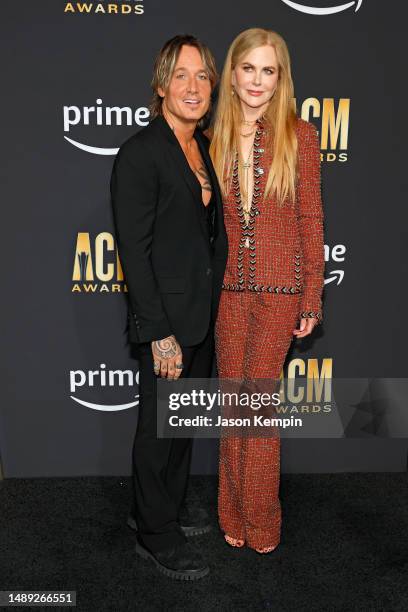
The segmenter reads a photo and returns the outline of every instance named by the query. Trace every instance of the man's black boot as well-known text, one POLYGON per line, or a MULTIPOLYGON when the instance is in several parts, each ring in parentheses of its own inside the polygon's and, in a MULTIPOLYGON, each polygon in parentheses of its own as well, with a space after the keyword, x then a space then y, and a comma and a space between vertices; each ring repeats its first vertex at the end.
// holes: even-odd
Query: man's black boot
POLYGON ((189 542, 184 542, 174 547, 156 552, 152 552, 142 545, 138 537, 136 545, 136 553, 143 558, 150 560, 155 564, 159 572, 173 579, 190 581, 202 578, 209 573, 209 567, 205 564, 199 551, 189 542))

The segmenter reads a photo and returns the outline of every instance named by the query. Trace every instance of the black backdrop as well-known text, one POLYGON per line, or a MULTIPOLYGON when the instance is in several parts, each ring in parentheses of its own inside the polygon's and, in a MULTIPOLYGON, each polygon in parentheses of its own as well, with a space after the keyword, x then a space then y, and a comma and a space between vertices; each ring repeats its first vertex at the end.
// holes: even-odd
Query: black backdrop
MULTIPOLYGON (((125 322, 124 283, 116 260, 108 186, 115 149, 145 122, 153 60, 162 43, 176 33, 191 32, 210 44, 220 69, 228 46, 237 33, 253 25, 275 29, 285 37, 291 53, 298 111, 316 124, 322 138, 322 167, 327 263, 323 326, 314 337, 293 348, 287 363, 296 358, 330 369, 333 377, 406 377, 406 256, 403 248, 406 230, 405 112, 403 108, 407 92, 403 49, 408 10, 404 4, 373 0, 343 3, 338 0, 300 0, 300 4, 323 8, 344 7, 334 14, 311 15, 283 0, 229 0, 199 4, 185 0, 132 2, 65 2, 61 0, 1 2, 1 57, 3 61, 2 188, 3 299, 2 304, 3 389, 0 422, 0 448, 6 477, 129 473, 131 445, 137 416, 137 362, 131 358, 123 330, 125 322), (325 134, 328 125, 330 138, 326 145, 325 134)), ((308 472, 405 470, 407 440, 368 438, 284 441, 282 453, 284 472, 308 472)), ((213 440, 196 442, 192 471, 209 474, 217 469, 217 443, 213 440)))

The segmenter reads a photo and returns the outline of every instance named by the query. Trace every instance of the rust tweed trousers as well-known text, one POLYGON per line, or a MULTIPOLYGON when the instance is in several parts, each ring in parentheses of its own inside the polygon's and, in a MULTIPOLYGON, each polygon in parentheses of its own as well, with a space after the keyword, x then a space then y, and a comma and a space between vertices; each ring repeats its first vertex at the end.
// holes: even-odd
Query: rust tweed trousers
MULTIPOLYGON (((218 316, 215 331, 216 351, 219 377, 246 380, 279 378, 298 320, 301 296, 297 295, 274 294, 245 291, 238 292, 222 290, 218 316)), ((280 439, 275 433, 275 437, 220 437, 218 509, 220 528, 227 534, 235 538, 244 539, 248 547, 257 548, 277 545, 280 541, 281 511, 279 496, 280 466, 280 439)))

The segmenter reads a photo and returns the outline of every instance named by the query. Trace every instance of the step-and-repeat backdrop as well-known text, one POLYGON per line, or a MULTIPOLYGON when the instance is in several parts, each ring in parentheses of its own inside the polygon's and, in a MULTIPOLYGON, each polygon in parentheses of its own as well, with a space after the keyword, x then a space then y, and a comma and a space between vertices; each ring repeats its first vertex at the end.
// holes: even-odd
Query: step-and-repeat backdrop
MULTIPOLYGON (((194 33, 212 48, 220 70, 229 44, 241 30, 258 25, 278 31, 286 39, 291 53, 298 113, 318 127, 321 143, 325 233, 326 276, 323 325, 311 338, 293 346, 285 368, 323 380, 338 377, 375 379, 406 376, 406 251, 403 247, 407 221, 406 139, 402 136, 406 118, 405 45, 408 10, 404 4, 379 0, 271 0, 206 2, 147 0, 66 2, 62 0, 3 0, 0 7, 3 117, 1 136, 3 283, 1 328, 4 360, 0 424, 0 451, 6 477, 130 473, 130 453, 137 419, 138 365, 125 342, 126 287, 116 249, 109 195, 110 172, 117 149, 126 138, 149 123, 150 78, 155 55, 164 42, 177 33, 194 33)), ((305 472, 405 470, 407 440, 373 436, 364 425, 350 437, 283 441, 283 471, 305 472)), ((213 474, 217 469, 217 440, 198 440, 195 444, 192 472, 213 474)), ((370 401, 363 402, 362 414, 370 421, 370 401)))

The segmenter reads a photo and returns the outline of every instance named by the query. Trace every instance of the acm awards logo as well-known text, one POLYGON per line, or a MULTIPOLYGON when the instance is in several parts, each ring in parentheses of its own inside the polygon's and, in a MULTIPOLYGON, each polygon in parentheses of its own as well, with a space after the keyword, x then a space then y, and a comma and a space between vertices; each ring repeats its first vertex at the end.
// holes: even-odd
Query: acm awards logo
POLYGON ((317 125, 320 135, 321 161, 330 162, 344 162, 348 161, 348 144, 350 117, 350 98, 340 98, 336 106, 335 98, 324 98, 320 100, 317 98, 311 97, 304 100, 300 108, 300 115, 304 120, 316 123, 313 119, 318 119, 317 125))
POLYGON ((135 372, 131 370, 106 370, 106 363, 101 363, 98 370, 71 370, 69 374, 70 398, 77 403, 87 408, 107 412, 120 411, 128 409, 138 405, 139 401, 139 394, 135 393, 135 388, 139 383, 139 371, 135 372), (123 390, 120 394, 125 398, 125 401, 118 403, 111 403, 108 396, 110 391, 117 399, 118 393, 123 390), (105 401, 96 401, 96 395, 105 397, 105 401))
POLYGON ((282 0, 286 5, 300 12, 312 15, 316 15, 321 16, 334 14, 339 13, 354 7, 354 12, 357 12, 360 8, 362 4, 362 0, 356 0, 349 2, 341 4, 335 4, 334 6, 318 7, 305 5, 291 0, 282 0))
POLYGON ((144 14, 144 9, 143 0, 135 0, 130 2, 122 1, 117 1, 113 2, 104 0, 100 2, 66 2, 64 6, 64 13, 71 14, 78 14, 87 15, 91 14, 126 15, 140 15, 144 14))
POLYGON ((328 413, 332 411, 333 393, 332 385, 333 379, 333 357, 327 357, 322 359, 312 358, 305 359, 299 358, 294 358, 287 363, 282 370, 280 378, 281 378, 280 394, 281 405, 276 407, 276 411, 285 414, 296 414, 309 413, 313 414, 324 413, 328 413))
POLYGON ((114 238, 112 234, 108 232, 102 232, 94 236, 87 232, 79 232, 77 236, 74 259, 72 278, 72 293, 122 293, 127 291, 122 268, 114 238))
MULTIPOLYGON (((113 156, 117 154, 119 147, 97 146, 86 136, 88 142, 83 142, 84 136, 84 128, 90 128, 94 135, 96 129, 102 126, 106 129, 115 126, 132 126, 143 127, 149 124, 149 109, 143 106, 133 109, 128 106, 104 106, 102 98, 97 98, 94 105, 80 107, 73 105, 63 107, 63 115, 64 139, 73 146, 91 154, 113 156), (71 131, 80 130, 81 137, 71 138, 71 131)), ((300 115, 304 120, 313 122, 317 125, 320 135, 321 157, 322 161, 333 162, 346 162, 348 158, 348 148, 350 113, 350 98, 322 98, 309 97, 303 101, 300 108, 300 115)))

